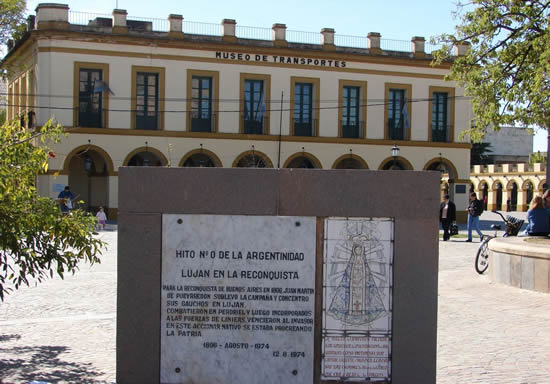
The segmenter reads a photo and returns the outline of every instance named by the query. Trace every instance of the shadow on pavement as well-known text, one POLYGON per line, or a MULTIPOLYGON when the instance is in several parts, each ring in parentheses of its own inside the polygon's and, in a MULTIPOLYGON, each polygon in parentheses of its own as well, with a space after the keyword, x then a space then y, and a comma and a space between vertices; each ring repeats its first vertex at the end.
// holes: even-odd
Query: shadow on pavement
MULTIPOLYGON (((58 356, 70 348, 62 346, 35 346, 28 347, 0 348, 0 356, 19 356, 16 358, 1 358, 0 363, 0 383, 26 383, 34 381, 41 381, 52 383, 62 382, 92 384, 97 382, 93 378, 102 374, 87 364, 76 363, 65 361, 58 356)), ((20 338, 20 335, 0 335, 0 341, 6 341, 12 338, 20 338)))

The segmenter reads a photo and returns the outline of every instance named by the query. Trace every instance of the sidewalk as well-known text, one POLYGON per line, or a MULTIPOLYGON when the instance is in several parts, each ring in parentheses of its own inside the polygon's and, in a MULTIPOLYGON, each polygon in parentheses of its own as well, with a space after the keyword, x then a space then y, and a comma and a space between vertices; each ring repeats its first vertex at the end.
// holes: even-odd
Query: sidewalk
MULTIPOLYGON (((522 383, 537 384, 550 384, 550 295, 490 283, 487 277, 478 275, 473 265, 478 243, 464 243, 462 238, 440 243, 438 337, 438 359, 437 364, 438 384, 475 383, 516 384, 522 383)), ((116 295, 116 231, 105 231, 100 235, 110 246, 102 258, 102 263, 91 267, 84 265, 76 275, 48 280, 36 287, 24 288, 8 296, 5 302, 0 304, 0 384, 26 383, 36 379, 55 383, 115 383, 116 295)))

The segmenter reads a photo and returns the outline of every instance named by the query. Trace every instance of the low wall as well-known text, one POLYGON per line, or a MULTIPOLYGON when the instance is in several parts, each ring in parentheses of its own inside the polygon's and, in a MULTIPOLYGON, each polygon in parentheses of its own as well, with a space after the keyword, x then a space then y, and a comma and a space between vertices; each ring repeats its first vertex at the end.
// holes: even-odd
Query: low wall
POLYGON ((498 238, 492 239, 489 243, 489 277, 491 281, 525 289, 533 290, 541 292, 550 293, 550 238, 532 237, 510 237, 506 238, 498 238))

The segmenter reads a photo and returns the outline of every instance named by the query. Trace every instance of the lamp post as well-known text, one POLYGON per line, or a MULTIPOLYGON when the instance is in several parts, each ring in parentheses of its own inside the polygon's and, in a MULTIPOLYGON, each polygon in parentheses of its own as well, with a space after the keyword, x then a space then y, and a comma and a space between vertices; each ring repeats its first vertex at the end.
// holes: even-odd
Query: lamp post
POLYGON ((389 169, 396 169, 397 165, 397 156, 398 158, 400 151, 400 149, 395 143, 391 150, 391 152, 393 159, 392 167, 389 169))

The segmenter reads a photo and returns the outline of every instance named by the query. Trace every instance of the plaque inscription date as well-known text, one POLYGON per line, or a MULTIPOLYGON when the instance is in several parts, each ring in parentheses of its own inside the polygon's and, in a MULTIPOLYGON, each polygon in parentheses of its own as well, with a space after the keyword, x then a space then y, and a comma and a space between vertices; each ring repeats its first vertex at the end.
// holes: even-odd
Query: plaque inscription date
POLYGON ((238 342, 227 342, 223 343, 213 342, 203 342, 203 348, 208 349, 218 349, 216 348, 225 349, 254 349, 259 350, 264 349, 268 349, 270 348, 269 344, 265 343, 257 343, 253 344, 238 342))

